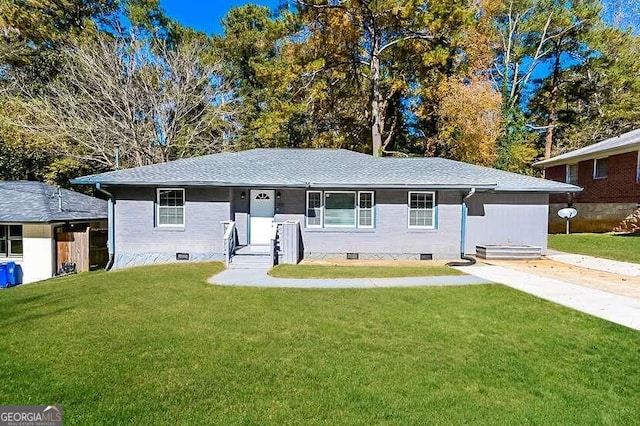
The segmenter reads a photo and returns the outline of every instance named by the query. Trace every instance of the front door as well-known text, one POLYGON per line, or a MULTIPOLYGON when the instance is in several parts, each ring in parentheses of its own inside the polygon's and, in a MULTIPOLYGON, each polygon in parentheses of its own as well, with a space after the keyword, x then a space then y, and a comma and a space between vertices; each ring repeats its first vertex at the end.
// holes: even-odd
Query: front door
POLYGON ((272 226, 274 218, 275 208, 275 190, 250 190, 250 227, 249 232, 251 245, 262 245, 270 243, 272 226))

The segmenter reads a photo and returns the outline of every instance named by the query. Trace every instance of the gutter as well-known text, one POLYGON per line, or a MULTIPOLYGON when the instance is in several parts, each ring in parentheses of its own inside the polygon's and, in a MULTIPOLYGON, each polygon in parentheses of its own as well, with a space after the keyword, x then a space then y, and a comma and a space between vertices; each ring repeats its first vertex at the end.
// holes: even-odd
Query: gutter
POLYGON ((472 187, 468 194, 462 199, 461 206, 461 225, 460 248, 460 258, 465 262, 459 261, 448 262, 446 266, 470 266, 476 263, 475 258, 465 255, 466 231, 466 227, 468 211, 468 208, 465 202, 476 193, 476 188, 472 187))
MULTIPOLYGON (((288 183, 275 183, 261 182, 263 183, 231 182, 181 181, 174 181, 164 182, 156 181, 134 182, 119 182, 103 181, 99 182, 85 181, 76 179, 71 181, 72 184, 83 185, 101 185, 128 186, 147 187, 170 186, 194 186, 227 188, 228 187, 239 188, 254 187, 258 188, 283 189, 340 188, 350 189, 355 188, 394 189, 432 189, 453 190, 468 189, 472 187, 484 190, 496 190, 498 184, 445 184, 431 183, 409 184, 397 184, 341 183, 332 183, 328 182, 318 183, 312 182, 296 183, 292 184, 288 183)), ((557 192, 566 192, 564 189, 557 192)))
POLYGON ((587 153, 563 157, 565 154, 561 155, 534 163, 532 166, 536 168, 544 168, 553 167, 558 165, 573 164, 584 161, 612 156, 637 151, 640 145, 639 141, 631 144, 620 147, 615 147, 587 153))
POLYGON ((114 221, 115 215, 115 198, 113 194, 107 191, 102 188, 100 183, 96 183, 96 190, 105 194, 108 198, 108 247, 109 259, 105 269, 107 271, 111 270, 113 266, 115 258, 115 225, 114 221))

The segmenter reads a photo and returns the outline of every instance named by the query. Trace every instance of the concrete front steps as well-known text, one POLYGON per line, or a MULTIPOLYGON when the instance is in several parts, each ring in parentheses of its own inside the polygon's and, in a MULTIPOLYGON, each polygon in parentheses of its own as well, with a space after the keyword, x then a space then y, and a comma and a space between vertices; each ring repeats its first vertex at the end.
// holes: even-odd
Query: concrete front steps
POLYGON ((228 267, 230 269, 270 269, 272 266, 271 255, 269 254, 270 246, 257 246, 245 246, 237 249, 228 267))

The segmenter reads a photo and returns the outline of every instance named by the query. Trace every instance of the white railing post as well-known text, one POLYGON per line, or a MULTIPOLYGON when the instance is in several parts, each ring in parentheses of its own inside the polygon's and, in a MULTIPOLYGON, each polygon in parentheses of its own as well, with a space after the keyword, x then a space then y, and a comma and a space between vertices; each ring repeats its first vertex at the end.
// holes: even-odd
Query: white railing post
POLYGON ((275 221, 272 225, 270 243, 270 255, 271 265, 274 266, 276 265, 278 258, 278 229, 281 224, 276 222, 275 221))
POLYGON ((236 245, 236 233, 235 222, 230 220, 221 222, 223 226, 223 252, 225 260, 225 264, 227 267, 231 263, 231 259, 235 251, 236 245))

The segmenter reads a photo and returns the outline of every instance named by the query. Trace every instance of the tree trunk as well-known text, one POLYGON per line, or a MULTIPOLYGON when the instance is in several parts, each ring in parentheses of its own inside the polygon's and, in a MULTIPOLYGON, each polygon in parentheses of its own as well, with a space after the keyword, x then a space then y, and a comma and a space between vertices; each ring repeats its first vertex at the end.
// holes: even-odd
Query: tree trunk
POLYGON ((554 133, 557 120, 557 100, 559 91, 560 77, 560 59, 559 44, 555 44, 555 60, 552 81, 552 86, 550 94, 550 101, 548 121, 545 138, 545 151, 544 158, 548 160, 551 156, 554 139, 554 133))
POLYGON ((372 101, 371 105, 372 121, 372 126, 371 130, 372 134, 372 140, 373 156, 378 157, 382 155, 382 129, 380 105, 380 56, 379 58, 380 41, 375 31, 372 35, 372 52, 370 64, 372 91, 372 101))

